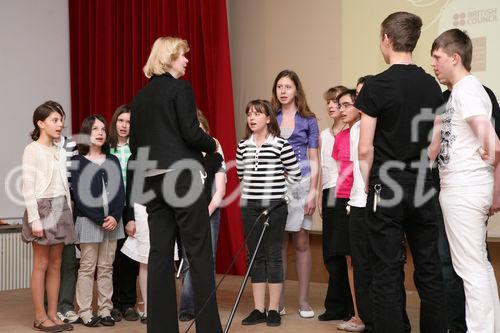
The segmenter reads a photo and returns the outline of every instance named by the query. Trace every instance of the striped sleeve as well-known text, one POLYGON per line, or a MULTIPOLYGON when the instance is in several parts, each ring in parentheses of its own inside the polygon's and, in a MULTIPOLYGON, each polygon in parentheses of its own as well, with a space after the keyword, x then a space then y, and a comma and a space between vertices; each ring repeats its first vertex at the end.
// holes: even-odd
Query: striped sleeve
POLYGON ((243 179, 244 165, 243 161, 243 157, 245 149, 244 140, 241 140, 238 145, 237 147, 236 156, 236 164, 237 174, 240 181, 243 179))
POLYGON ((281 150, 280 157, 282 163, 286 171, 286 175, 288 183, 295 183, 300 181, 301 177, 301 172, 294 152, 291 146, 285 139, 281 150))
POLYGON ((71 138, 72 137, 67 137, 65 141, 64 148, 66 156, 66 164, 67 174, 68 184, 71 189, 71 169, 70 171, 72 157, 78 154, 77 145, 76 141, 71 138))

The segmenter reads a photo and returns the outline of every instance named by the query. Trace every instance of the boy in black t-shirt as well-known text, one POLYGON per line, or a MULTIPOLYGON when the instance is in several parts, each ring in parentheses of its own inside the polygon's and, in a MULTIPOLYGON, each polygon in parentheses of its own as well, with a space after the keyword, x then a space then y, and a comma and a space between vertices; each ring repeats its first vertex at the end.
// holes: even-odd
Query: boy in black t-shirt
POLYGON ((402 243, 407 239, 414 259, 415 270, 414 279, 421 301, 420 332, 446 332, 445 303, 440 263, 438 252, 438 227, 434 202, 436 192, 433 187, 432 176, 428 169, 427 150, 429 133, 432 129, 435 109, 442 105, 442 94, 437 82, 421 68, 413 64, 412 53, 419 38, 422 22, 418 16, 404 12, 397 12, 390 15, 382 22, 380 48, 386 62, 391 67, 366 82, 357 99, 355 105, 362 113, 360 128, 359 155, 360 168, 368 191, 366 216, 372 253, 373 280, 372 284, 374 332, 402 332, 404 328, 402 315, 401 278, 402 243))

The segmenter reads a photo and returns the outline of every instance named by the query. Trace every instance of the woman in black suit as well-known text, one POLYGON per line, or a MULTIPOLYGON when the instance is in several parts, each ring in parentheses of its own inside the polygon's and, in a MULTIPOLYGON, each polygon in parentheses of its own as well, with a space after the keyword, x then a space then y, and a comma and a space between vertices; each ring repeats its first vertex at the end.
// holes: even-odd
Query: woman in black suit
POLYGON ((190 262, 195 300, 195 311, 197 315, 196 329, 198 333, 214 333, 222 332, 215 295, 210 295, 215 286, 208 211, 206 199, 202 193, 202 151, 209 153, 216 151, 217 142, 199 127, 193 91, 189 82, 177 79, 184 75, 188 61, 184 54, 190 50, 186 41, 178 38, 160 37, 155 41, 144 69, 145 76, 150 79, 146 86, 135 96, 131 105, 131 125, 129 142, 132 154, 129 164, 129 173, 133 180, 127 183, 129 199, 134 203, 134 194, 145 192, 145 196, 151 196, 146 203, 150 233, 150 250, 148 268, 148 333, 179 332, 178 328, 173 258, 175 236, 179 232, 190 262), (152 160, 156 164, 153 169, 149 166, 152 160), (147 154, 141 158, 141 150, 147 154), (147 164, 140 159, 149 159, 147 164), (199 313, 206 301, 206 307, 199 313))

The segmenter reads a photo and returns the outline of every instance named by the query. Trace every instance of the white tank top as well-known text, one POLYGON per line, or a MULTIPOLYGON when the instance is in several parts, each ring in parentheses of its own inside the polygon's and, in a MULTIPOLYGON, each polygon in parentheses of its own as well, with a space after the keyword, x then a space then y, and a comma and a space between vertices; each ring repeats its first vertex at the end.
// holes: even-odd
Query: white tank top
POLYGON ((333 147, 335 139, 330 130, 330 128, 327 128, 322 131, 320 135, 321 139, 321 169, 322 189, 330 188, 335 187, 338 176, 338 169, 337 162, 333 159, 332 154, 333 147))

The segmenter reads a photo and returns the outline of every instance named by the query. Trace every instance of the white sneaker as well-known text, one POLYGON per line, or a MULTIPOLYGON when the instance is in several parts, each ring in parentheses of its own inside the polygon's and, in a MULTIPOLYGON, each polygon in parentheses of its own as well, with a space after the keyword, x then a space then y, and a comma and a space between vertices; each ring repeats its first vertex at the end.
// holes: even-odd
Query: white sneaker
POLYGON ((336 326, 337 329, 340 330, 345 330, 346 326, 347 328, 348 323, 352 318, 346 321, 342 321, 338 324, 336 326))
POLYGON ((286 308, 284 307, 279 311, 279 315, 282 316, 286 315, 286 308))
POLYGON ((74 323, 78 322, 80 319, 78 315, 75 311, 70 310, 65 313, 64 316, 67 320, 67 323, 71 324, 74 323))
POLYGON ((354 320, 350 320, 350 321, 346 323, 344 330, 350 332, 363 332, 365 328, 365 326, 363 323, 359 324, 355 323, 355 321, 354 320))
POLYGON ((315 314, 313 310, 300 310, 299 308, 299 313, 300 317, 305 318, 312 318, 316 315, 315 314))
POLYGON ((57 316, 62 322, 67 323, 68 323, 68 319, 60 312, 57 312, 56 314, 57 316))

